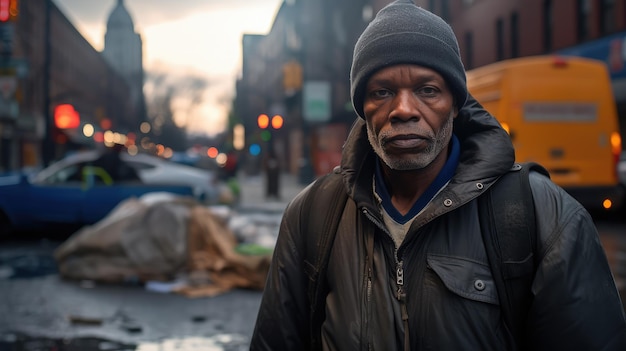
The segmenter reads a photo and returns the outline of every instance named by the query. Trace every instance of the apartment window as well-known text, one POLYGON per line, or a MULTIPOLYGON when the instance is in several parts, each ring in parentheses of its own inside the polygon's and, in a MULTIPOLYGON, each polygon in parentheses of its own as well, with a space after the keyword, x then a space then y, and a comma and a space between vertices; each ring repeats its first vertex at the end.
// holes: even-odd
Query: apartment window
POLYGON ((600 30, 602 34, 607 34, 611 33, 615 30, 616 26, 615 19, 615 0, 600 0, 600 30))
POLYGON ((544 0, 543 5, 543 34, 544 52, 549 52, 552 50, 553 42, 552 44, 553 24, 553 6, 551 0, 544 0))
POLYGON ((517 12, 512 12, 510 19, 510 37, 511 53, 511 57, 515 58, 519 56, 519 21, 517 12))
POLYGON ((465 35, 465 57, 464 61, 466 69, 470 69, 473 68, 473 36, 472 32, 466 32, 465 35))
POLYGON ((589 25, 589 17, 591 9, 591 5, 590 0, 577 0, 577 37, 579 42, 589 39, 590 34, 589 25))
POLYGON ((495 27, 496 35, 496 61, 500 61, 504 59, 504 33, 503 35, 504 29, 504 22, 501 18, 496 21, 496 29, 495 27))

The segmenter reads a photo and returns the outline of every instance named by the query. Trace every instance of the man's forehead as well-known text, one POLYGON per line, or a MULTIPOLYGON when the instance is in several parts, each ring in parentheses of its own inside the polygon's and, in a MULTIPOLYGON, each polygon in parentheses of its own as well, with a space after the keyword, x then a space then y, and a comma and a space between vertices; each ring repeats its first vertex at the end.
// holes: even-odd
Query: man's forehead
POLYGON ((368 84, 374 81, 406 78, 410 78, 424 80, 443 80, 445 81, 442 75, 436 71, 428 67, 420 65, 406 63, 408 64, 398 64, 385 67, 373 73, 368 80, 368 84))

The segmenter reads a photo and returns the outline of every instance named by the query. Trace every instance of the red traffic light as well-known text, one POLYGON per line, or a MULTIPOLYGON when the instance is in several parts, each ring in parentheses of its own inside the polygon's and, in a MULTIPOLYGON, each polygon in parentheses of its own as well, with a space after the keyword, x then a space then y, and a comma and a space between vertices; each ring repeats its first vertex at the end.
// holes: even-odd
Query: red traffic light
POLYGON ((0 0, 0 22, 7 22, 16 18, 18 14, 18 0, 0 0))
POLYGON ((80 126, 80 118, 78 113, 71 104, 60 104, 55 107, 54 118, 55 126, 60 129, 67 129, 76 128, 80 126))
POLYGON ((258 116, 257 123, 259 127, 259 128, 264 129, 268 128, 270 121, 269 116, 265 114, 261 114, 258 116))
POLYGON ((276 115, 272 117, 271 124, 273 129, 280 129, 283 125, 284 121, 282 116, 278 115, 276 115))

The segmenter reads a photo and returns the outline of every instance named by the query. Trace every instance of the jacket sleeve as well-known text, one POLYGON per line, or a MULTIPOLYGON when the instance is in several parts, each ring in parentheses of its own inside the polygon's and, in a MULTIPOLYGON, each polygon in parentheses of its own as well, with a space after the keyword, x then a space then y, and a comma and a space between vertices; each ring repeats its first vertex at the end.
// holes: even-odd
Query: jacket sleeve
POLYGON ((305 350, 308 338, 309 311, 307 293, 307 277, 303 268, 302 235, 299 230, 302 204, 305 194, 309 187, 293 199, 285 211, 280 226, 279 233, 267 279, 251 342, 250 350, 305 350))
POLYGON ((538 267, 532 285, 534 300, 529 313, 528 325, 530 350, 626 350, 626 323, 622 303, 594 222, 588 212, 562 189, 543 176, 535 173, 531 173, 531 184, 536 210, 538 243, 537 241, 538 267))

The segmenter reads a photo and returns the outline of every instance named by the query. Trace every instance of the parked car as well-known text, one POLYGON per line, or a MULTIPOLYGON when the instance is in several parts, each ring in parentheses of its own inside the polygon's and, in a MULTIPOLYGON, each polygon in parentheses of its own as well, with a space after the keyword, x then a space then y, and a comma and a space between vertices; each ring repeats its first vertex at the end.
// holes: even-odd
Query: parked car
POLYGON ((206 171, 173 163, 157 157, 142 154, 133 156, 126 153, 120 155, 123 161, 136 170, 140 180, 114 181, 103 168, 92 166, 101 154, 97 151, 79 152, 64 158, 39 171, 28 174, 14 174, 0 177, 0 234, 5 234, 12 230, 33 230, 41 228, 64 227, 78 227, 96 222, 103 218, 120 202, 130 197, 138 197, 149 192, 165 192, 192 197, 205 204, 216 204, 223 200, 228 188, 220 183, 213 174, 206 171))

